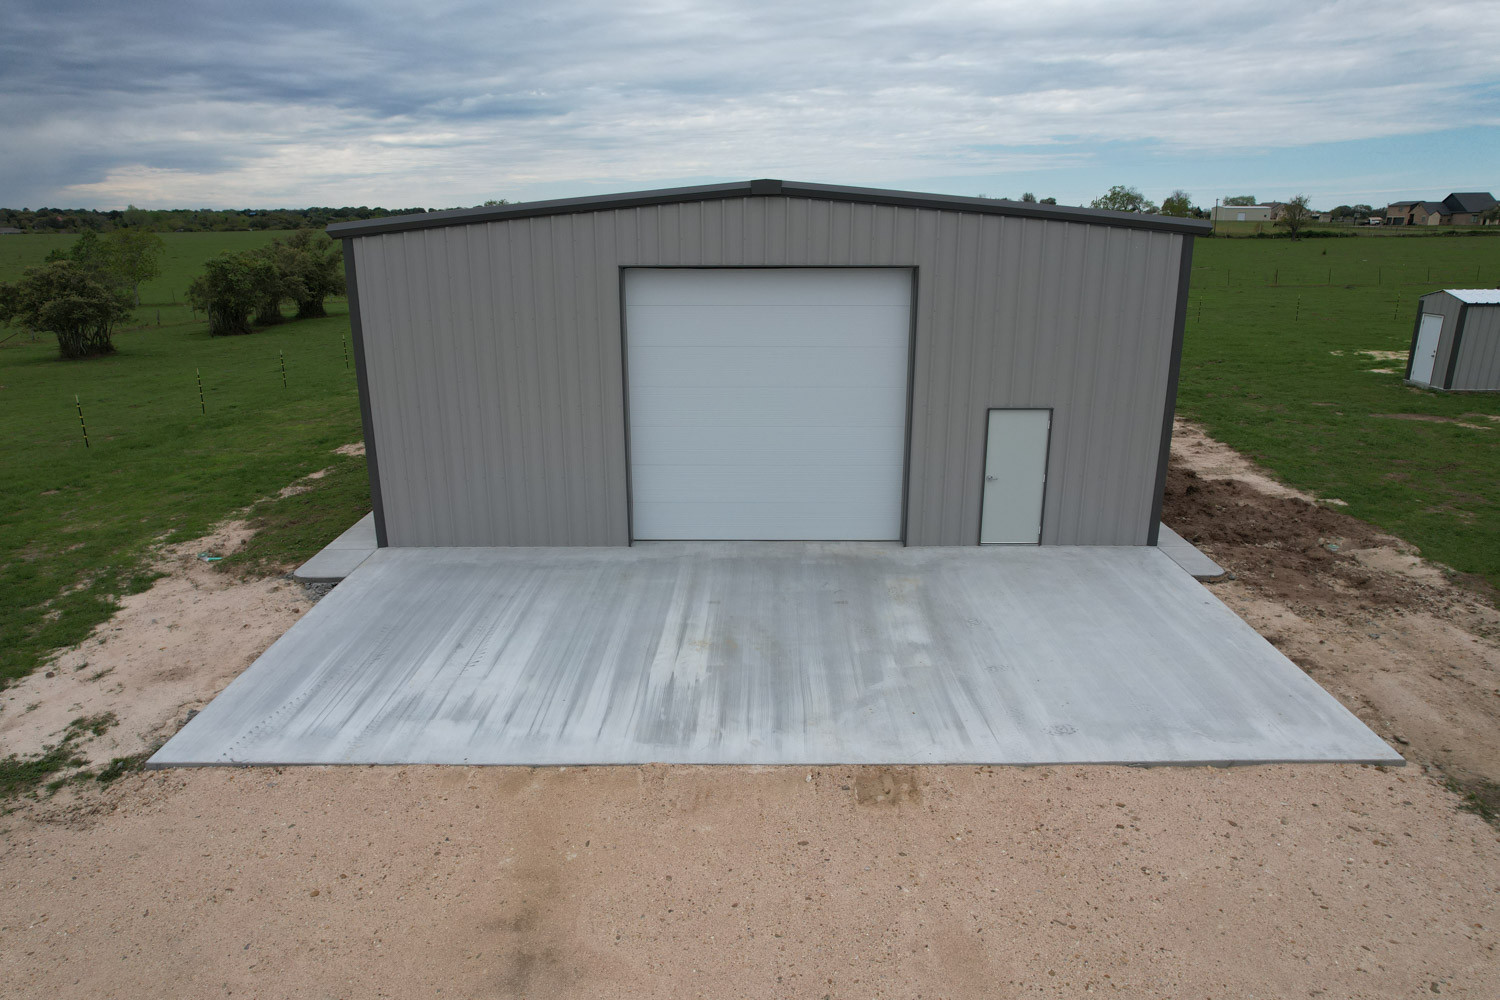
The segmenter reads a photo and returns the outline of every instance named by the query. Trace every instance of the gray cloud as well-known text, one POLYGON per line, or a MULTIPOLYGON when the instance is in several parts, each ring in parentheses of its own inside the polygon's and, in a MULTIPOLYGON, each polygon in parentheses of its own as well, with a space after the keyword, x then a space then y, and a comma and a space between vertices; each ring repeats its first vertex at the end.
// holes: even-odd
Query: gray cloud
POLYGON ((1500 21, 1463 4, 1262 2, 1179 7, 1167 4, 824 3, 584 3, 531 6, 466 3, 136 3, 111 5, 20 0, 0 37, 0 124, 9 148, 0 164, 0 201, 7 203, 125 204, 468 203, 491 194, 525 195, 562 182, 601 186, 768 174, 876 184, 926 176, 994 175, 1076 163, 1093 144, 1145 141, 1162 150, 1232 154, 1329 141, 1397 136, 1500 121, 1494 61, 1500 21))

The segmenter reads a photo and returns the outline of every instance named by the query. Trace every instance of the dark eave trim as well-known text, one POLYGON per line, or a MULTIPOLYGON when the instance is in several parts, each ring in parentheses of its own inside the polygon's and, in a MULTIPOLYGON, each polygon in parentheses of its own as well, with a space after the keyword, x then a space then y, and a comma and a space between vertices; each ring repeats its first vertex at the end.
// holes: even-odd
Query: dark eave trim
POLYGON ((555 215, 747 197, 785 197, 975 213, 1070 222, 1195 235, 1213 232, 1209 221, 1071 207, 936 194, 758 179, 746 182, 674 188, 408 215, 332 224, 326 228, 330 237, 345 239, 389 233, 555 215))

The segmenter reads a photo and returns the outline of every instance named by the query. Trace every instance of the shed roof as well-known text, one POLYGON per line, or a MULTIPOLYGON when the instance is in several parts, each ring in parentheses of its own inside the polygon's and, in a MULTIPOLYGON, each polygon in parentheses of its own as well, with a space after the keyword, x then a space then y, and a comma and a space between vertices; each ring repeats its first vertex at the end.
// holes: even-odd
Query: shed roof
POLYGON ((329 235, 335 238, 361 237, 383 233, 443 227, 542 216, 746 197, 777 196, 887 205, 1034 218, 1190 234, 1209 234, 1213 229, 1208 221, 1084 208, 937 194, 760 179, 740 182, 583 197, 407 215, 338 223, 326 227, 329 235))
POLYGON ((1447 294, 1452 296, 1467 304, 1500 304, 1500 288, 1488 288, 1484 289, 1448 289, 1442 290, 1447 294))

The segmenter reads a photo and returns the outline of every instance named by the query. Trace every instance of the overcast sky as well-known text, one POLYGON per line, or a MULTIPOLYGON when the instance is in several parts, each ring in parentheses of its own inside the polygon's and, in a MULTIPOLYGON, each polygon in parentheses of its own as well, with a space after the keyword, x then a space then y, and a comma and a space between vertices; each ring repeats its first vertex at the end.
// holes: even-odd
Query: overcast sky
POLYGON ((283 2, 7 0, 0 38, 0 205, 86 207, 469 206, 493 197, 520 200, 760 177, 1013 197, 1027 191, 1079 205, 1119 182, 1141 188, 1154 201, 1181 186, 1201 205, 1240 192, 1270 200, 1306 192, 1317 206, 1500 188, 1500 3, 1315 2, 911 2, 603 3, 283 2))

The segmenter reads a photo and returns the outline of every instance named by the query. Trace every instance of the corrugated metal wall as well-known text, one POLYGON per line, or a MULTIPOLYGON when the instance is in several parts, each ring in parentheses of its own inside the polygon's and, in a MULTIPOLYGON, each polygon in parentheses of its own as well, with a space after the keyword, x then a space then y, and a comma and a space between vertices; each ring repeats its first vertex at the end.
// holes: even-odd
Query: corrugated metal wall
POLYGON ((1500 306, 1477 304, 1470 304, 1464 315, 1464 328, 1461 336, 1458 360, 1450 389, 1476 391, 1500 391, 1500 306))
POLYGON ((907 536, 909 544, 975 544, 978 538, 986 412, 991 406, 1055 408, 1043 535, 1046 544, 1145 544, 1152 510, 1183 236, 1089 224, 780 197, 753 197, 520 219, 354 238, 365 356, 389 545, 617 545, 628 543, 626 443, 620 316, 620 268, 630 266, 894 266, 918 268, 907 536))
MULTIPOLYGON (((1451 355, 1458 318, 1462 305, 1459 300, 1444 292, 1435 292, 1419 298, 1419 311, 1416 321, 1419 329, 1422 313, 1443 315, 1443 325, 1435 358, 1431 386, 1443 388, 1451 355)), ((1415 347, 1415 332, 1413 333, 1413 350, 1415 347)))

